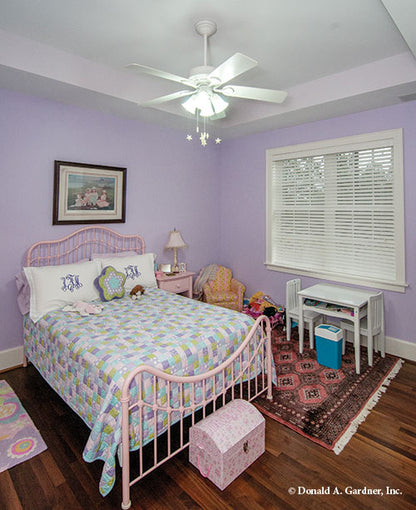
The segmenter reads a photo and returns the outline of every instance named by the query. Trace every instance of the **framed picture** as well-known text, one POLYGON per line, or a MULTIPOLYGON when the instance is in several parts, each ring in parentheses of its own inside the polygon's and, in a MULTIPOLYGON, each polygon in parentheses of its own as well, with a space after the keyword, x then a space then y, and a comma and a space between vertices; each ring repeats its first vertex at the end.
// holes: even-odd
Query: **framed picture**
POLYGON ((187 269, 186 264, 187 263, 179 263, 179 271, 182 272, 186 272, 187 269))
POLYGON ((128 169, 124 168, 59 161, 55 161, 54 176, 53 219, 53 225, 64 224, 120 223, 125 223, 126 174, 128 169))
POLYGON ((161 271, 165 273, 169 273, 171 272, 172 268, 171 264, 159 264, 159 271, 161 271))

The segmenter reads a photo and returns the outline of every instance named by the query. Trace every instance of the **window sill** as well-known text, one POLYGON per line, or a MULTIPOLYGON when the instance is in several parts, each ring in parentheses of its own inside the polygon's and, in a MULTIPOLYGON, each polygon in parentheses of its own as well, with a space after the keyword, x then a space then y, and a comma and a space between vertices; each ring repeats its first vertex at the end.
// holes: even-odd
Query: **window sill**
POLYGON ((316 278, 325 280, 356 285, 378 289, 388 290, 396 292, 404 293, 409 285, 406 283, 392 282, 388 282, 380 280, 372 280, 346 275, 341 275, 336 273, 311 271, 290 267, 286 267, 267 262, 265 262, 265 266, 269 270, 316 278))

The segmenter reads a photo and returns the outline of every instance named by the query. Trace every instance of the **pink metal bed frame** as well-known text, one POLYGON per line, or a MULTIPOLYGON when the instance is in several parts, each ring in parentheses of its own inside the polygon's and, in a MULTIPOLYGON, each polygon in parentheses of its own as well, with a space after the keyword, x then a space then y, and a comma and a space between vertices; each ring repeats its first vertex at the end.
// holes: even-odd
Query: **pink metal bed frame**
MULTIPOLYGON (((131 507, 130 487, 159 466, 188 446, 185 419, 192 424, 236 397, 252 400, 266 392, 267 398, 272 399, 272 373, 271 328, 267 317, 261 316, 255 322, 248 335, 234 354, 214 370, 195 376, 173 376, 150 366, 140 365, 128 375, 123 384, 121 400, 122 411, 121 426, 122 443, 118 453, 122 471, 122 499, 121 508, 125 510, 131 507), (151 425, 156 432, 159 413, 167 417, 167 431, 159 437, 156 433, 153 442, 153 458, 150 463, 150 467, 145 466, 145 458, 142 446, 135 453, 130 453, 130 437, 129 416, 132 411, 139 412, 141 427, 133 432, 142 445, 143 432, 143 415, 150 409, 153 414, 151 425), (149 402, 141 398, 145 375, 152 378, 153 390, 153 401, 149 402), (170 427, 174 424, 179 427, 179 445, 175 445, 170 427), (163 404, 157 397, 157 388, 165 386, 167 398, 163 404), (173 407, 173 388, 178 390, 180 405, 173 407), (132 479, 130 473, 133 456, 138 475, 132 479), (137 397, 132 397, 130 390, 133 383, 137 386, 137 397), (202 399, 196 400, 196 387, 202 394, 202 399), (161 440, 166 451, 161 454, 160 445, 161 440)), ((26 266, 57 265, 71 263, 90 258, 93 253, 116 253, 124 251, 134 251, 144 254, 145 244, 143 238, 138 235, 121 235, 106 227, 85 227, 61 239, 53 241, 41 241, 31 246, 27 253, 26 266)))
POLYGON ((26 266, 33 266, 56 265, 74 263, 84 259, 91 259, 92 254, 97 253, 117 253, 125 251, 134 251, 142 255, 145 250, 145 243, 143 238, 139 235, 122 235, 106 227, 84 227, 61 239, 50 241, 41 241, 34 244, 29 248, 26 257, 26 266))

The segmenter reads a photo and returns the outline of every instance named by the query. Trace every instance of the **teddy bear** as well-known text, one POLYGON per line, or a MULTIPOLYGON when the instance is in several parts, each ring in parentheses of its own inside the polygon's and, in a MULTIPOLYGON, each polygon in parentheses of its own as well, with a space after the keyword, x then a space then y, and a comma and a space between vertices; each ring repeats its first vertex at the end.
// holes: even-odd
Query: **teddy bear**
POLYGON ((139 294, 142 295, 144 294, 145 290, 141 285, 135 285, 130 292, 130 295, 131 299, 135 300, 139 298, 139 294))

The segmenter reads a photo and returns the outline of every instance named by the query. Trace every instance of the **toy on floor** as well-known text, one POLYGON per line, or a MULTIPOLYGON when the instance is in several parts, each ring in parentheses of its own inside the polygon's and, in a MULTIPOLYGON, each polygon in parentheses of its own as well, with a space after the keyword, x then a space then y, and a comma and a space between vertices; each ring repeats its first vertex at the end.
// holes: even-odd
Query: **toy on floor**
POLYGON ((131 299, 135 300, 139 298, 140 296, 144 294, 145 290, 141 285, 137 285, 130 291, 130 295, 131 299))
POLYGON ((271 297, 260 291, 252 295, 247 306, 242 311, 255 319, 262 315, 268 316, 272 327, 285 324, 285 307, 275 303, 271 297))

